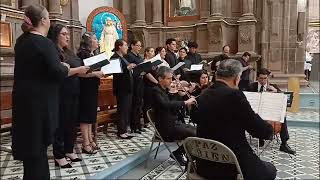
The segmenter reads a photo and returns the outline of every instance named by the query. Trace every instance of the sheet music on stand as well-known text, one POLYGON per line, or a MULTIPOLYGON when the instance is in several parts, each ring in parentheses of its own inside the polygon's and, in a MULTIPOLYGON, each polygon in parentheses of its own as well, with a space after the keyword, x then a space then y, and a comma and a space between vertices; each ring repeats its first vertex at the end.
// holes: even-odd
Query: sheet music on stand
POLYGON ((287 95, 286 95, 282 93, 273 93, 265 92, 261 93, 257 92, 243 92, 247 98, 248 101, 252 108, 262 119, 271 121, 275 121, 283 123, 285 118, 287 103, 287 95))

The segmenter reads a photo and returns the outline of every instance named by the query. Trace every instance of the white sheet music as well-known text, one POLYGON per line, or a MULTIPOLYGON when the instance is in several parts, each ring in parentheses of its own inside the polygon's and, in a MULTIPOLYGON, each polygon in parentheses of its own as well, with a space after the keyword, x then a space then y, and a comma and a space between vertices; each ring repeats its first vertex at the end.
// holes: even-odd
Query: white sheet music
POLYGON ((101 53, 101 54, 90 57, 83 60, 85 66, 89 66, 97 63, 104 60, 108 59, 107 54, 105 53, 101 53))
POLYGON ((174 71, 178 69, 186 63, 184 62, 180 62, 173 67, 171 69, 174 71))
POLYGON ((161 60, 161 58, 160 54, 158 54, 152 58, 148 60, 143 60, 145 61, 149 61, 153 62, 159 60, 161 60))
POLYGON ((272 121, 277 121, 283 123, 285 118, 287 102, 287 97, 285 94, 281 93, 271 93, 265 92, 261 93, 255 92, 244 92, 252 108, 255 112, 259 114, 262 119, 272 121))
POLYGON ((261 93, 251 92, 243 92, 245 95, 248 101, 255 113, 259 114, 259 109, 260 103, 261 93))
POLYGON ((110 59, 110 64, 106 65, 101 68, 101 70, 103 73, 104 74, 109 74, 122 73, 122 71, 121 64, 119 59, 112 59, 111 61, 110 59))
POLYGON ((202 70, 203 66, 203 64, 192 64, 190 70, 191 71, 193 71, 202 70))

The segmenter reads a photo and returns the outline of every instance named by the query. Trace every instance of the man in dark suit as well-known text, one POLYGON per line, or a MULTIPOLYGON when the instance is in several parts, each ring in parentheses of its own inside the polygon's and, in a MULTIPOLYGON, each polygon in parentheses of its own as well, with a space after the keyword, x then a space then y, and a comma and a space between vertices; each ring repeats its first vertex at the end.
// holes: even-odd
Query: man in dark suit
MULTIPOLYGON (((255 154, 246 139, 245 131, 256 137, 267 139, 272 138, 273 130, 271 125, 265 121, 258 115, 252 109, 244 94, 238 88, 238 83, 239 83, 242 70, 242 64, 237 60, 229 59, 221 61, 217 69, 216 76, 216 82, 205 91, 203 92, 198 101, 198 112, 199 120, 197 128, 197 136, 203 138, 216 140, 224 144, 232 150, 236 156, 245 179, 252 179, 256 180, 263 179, 274 179, 276 176, 276 168, 271 163, 263 161, 255 154)), ((230 164, 216 163, 201 159, 196 160, 197 167, 197 171, 199 175, 207 179, 235 179, 236 173, 235 166, 230 164)))
MULTIPOLYGON (((248 90, 252 92, 269 92, 280 93, 281 91, 278 87, 277 85, 268 83, 268 77, 270 73, 271 72, 264 68, 260 69, 257 74, 257 80, 259 81, 250 84, 248 90)), ((291 154, 295 154, 296 152, 289 147, 287 143, 289 136, 287 127, 287 123, 286 118, 285 118, 284 122, 281 127, 280 136, 282 142, 280 147, 280 151, 291 154)), ((264 146, 264 141, 263 139, 259 139, 259 145, 260 147, 264 146)))
POLYGON ((249 59, 250 59, 251 55, 249 52, 245 52, 239 60, 241 63, 243 67, 243 71, 241 77, 241 79, 239 83, 239 89, 243 91, 249 90, 248 89, 250 83, 249 80, 250 72, 253 68, 253 66, 248 63, 249 59))
POLYGON ((215 80, 215 74, 217 67, 220 62, 224 60, 229 59, 230 49, 229 45, 224 45, 226 46, 223 46, 222 50, 222 54, 215 56, 212 61, 210 67, 213 72, 213 75, 212 82, 216 81, 215 80))
POLYGON ((189 51, 186 58, 186 63, 185 67, 189 69, 190 69, 192 64, 199 64, 202 60, 201 54, 197 53, 198 44, 195 42, 189 42, 188 45, 189 51))
POLYGON ((174 67, 174 66, 179 63, 178 62, 177 57, 175 53, 176 47, 177 44, 175 39, 174 38, 170 38, 166 40, 167 53, 166 54, 165 59, 170 66, 170 68, 174 67))
MULTIPOLYGON (((195 136, 196 134, 195 128, 192 126, 184 124, 178 121, 177 110, 186 105, 190 105, 195 103, 195 99, 191 98, 185 101, 177 101, 169 99, 168 90, 172 82, 172 78, 173 74, 171 69, 164 66, 160 66, 157 72, 159 85, 153 88, 153 103, 152 107, 154 111, 155 123, 157 129, 164 140, 170 142, 176 140, 183 140, 188 137, 195 136)), ((181 145, 177 150, 173 152, 174 155, 181 165, 184 166, 185 162, 183 158, 184 149, 181 145)))

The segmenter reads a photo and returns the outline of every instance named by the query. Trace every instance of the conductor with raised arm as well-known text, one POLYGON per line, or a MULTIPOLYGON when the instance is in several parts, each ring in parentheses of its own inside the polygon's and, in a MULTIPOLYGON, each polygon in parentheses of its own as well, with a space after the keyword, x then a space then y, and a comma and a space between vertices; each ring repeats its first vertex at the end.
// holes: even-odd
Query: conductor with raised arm
MULTIPOLYGON (((238 88, 239 83, 242 70, 242 65, 238 60, 229 59, 221 61, 216 72, 216 82, 205 91, 203 92, 198 101, 198 114, 199 118, 197 129, 197 136, 218 141, 224 144, 232 150, 236 156, 242 171, 244 179, 260 180, 269 179, 275 179, 276 175, 276 168, 271 163, 263 161, 255 154, 246 139, 245 131, 256 137, 264 139, 271 139, 273 132, 272 126, 265 121, 257 114, 253 111, 245 96, 238 88)), ((207 179, 235 179, 237 173, 234 165, 211 162, 206 160, 200 159, 196 161, 198 174, 207 179)))

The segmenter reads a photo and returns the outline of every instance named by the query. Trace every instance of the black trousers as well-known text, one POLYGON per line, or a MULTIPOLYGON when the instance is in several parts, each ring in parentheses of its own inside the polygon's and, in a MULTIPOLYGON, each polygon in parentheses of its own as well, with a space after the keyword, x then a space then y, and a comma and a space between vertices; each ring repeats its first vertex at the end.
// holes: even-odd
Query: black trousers
POLYGON ((60 159, 64 158, 66 153, 73 153, 74 144, 75 140, 75 129, 78 116, 79 96, 77 95, 73 95, 63 94, 61 95, 60 104, 59 121, 59 125, 55 133, 55 139, 53 145, 53 152, 55 159, 60 159))
POLYGON ((32 158, 23 160, 24 173, 23 178, 25 180, 50 180, 50 175, 48 162, 47 151, 47 147, 43 147, 42 151, 42 156, 41 156, 37 158, 32 158))
POLYGON ((134 79, 134 89, 132 103, 132 112, 130 118, 130 126, 132 130, 142 129, 141 121, 141 117, 143 113, 142 109, 143 105, 144 86, 143 78, 137 77, 134 79))
POLYGON ((148 122, 147 116, 147 112, 150 108, 151 110, 152 104, 152 96, 153 86, 151 86, 145 83, 144 88, 143 105, 143 113, 144 123, 147 124, 148 122))
MULTIPOLYGON (((286 144, 289 139, 289 135, 287 127, 287 121, 285 116, 284 122, 281 127, 280 136, 280 137, 282 144, 286 144)), ((263 139, 259 139, 260 142, 264 140, 263 139)))
MULTIPOLYGON (((178 140, 183 140, 187 138, 188 137, 195 137, 196 135, 196 128, 190 125, 182 123, 183 122, 177 122, 175 126, 172 131, 174 133, 171 133, 171 138, 169 139, 178 140)), ((181 145, 175 152, 182 154, 185 152, 184 147, 181 145)))
POLYGON ((118 94, 116 95, 117 105, 117 109, 118 121, 117 126, 119 136, 121 134, 127 133, 127 128, 129 125, 129 121, 131 112, 132 104, 132 95, 131 93, 129 94, 118 94))

